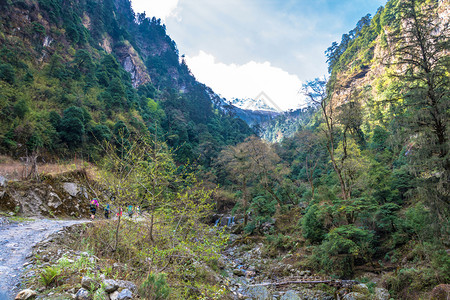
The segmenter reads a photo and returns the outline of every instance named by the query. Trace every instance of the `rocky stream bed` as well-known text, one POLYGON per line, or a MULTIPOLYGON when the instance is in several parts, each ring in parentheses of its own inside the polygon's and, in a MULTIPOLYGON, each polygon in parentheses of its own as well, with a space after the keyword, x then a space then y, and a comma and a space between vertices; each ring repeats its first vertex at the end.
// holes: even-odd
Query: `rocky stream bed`
MULTIPOLYGON (((17 299, 73 299, 90 300, 95 293, 102 293, 102 299, 118 300, 135 299, 139 298, 136 285, 132 282, 123 280, 116 280, 100 272, 97 258, 91 254, 70 249, 63 242, 67 236, 79 233, 84 225, 72 226, 86 221, 39 220, 8 223, 3 218, 0 227, 0 276, 6 279, 1 281, 0 288, 3 294, 0 299, 13 299, 21 289, 32 288, 17 299), (79 264, 80 260, 88 263, 83 268, 97 271, 76 274, 59 289, 48 290, 35 284, 37 273, 48 267, 63 263, 68 264, 79 264), (97 273, 95 278, 89 277, 91 273, 97 273), (105 288, 99 290, 100 284, 105 288)), ((278 299, 282 300, 315 299, 343 299, 348 300, 366 299, 389 300, 389 294, 386 289, 376 288, 369 291, 368 286, 352 281, 336 281, 313 274, 310 270, 301 269, 290 263, 290 253, 282 257, 270 258, 263 256, 263 244, 257 242, 248 244, 240 242, 241 235, 231 234, 229 246, 222 252, 219 264, 221 271, 215 276, 217 281, 222 283, 229 290, 232 299, 256 299, 261 300, 278 299)), ((114 264, 113 268, 121 268, 121 266, 114 264)))

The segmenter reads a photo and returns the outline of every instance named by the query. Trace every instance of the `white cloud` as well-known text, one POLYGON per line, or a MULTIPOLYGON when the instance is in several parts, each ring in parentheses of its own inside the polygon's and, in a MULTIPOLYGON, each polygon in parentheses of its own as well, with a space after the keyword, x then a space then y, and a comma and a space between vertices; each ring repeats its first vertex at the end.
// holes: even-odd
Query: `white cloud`
POLYGON ((163 21, 172 16, 176 16, 176 11, 178 4, 179 0, 132 0, 132 7, 135 12, 139 12, 141 13, 145 11, 147 16, 151 17, 155 16, 157 18, 161 18, 163 21))
POLYGON ((302 83, 298 76, 290 74, 280 68, 272 66, 270 62, 265 62, 261 63, 253 61, 248 62, 242 65, 232 64, 225 64, 217 61, 213 55, 200 51, 199 54, 193 57, 186 57, 187 64, 198 80, 211 87, 215 92, 220 94, 228 99, 237 98, 255 98, 263 91, 276 105, 285 110, 301 106, 304 102, 304 97, 299 93, 302 83))

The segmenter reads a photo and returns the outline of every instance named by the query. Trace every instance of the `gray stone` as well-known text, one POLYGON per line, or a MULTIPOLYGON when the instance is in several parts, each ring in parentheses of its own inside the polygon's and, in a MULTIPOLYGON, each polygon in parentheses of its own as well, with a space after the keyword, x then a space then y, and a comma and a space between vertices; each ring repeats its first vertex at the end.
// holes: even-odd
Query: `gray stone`
POLYGON ((1 176, 0 177, 0 187, 2 187, 6 186, 7 180, 5 177, 1 176))
POLYGON ((356 292, 352 292, 347 294, 341 299, 344 300, 363 300, 367 299, 367 296, 363 294, 356 292))
POLYGON ((133 297, 132 292, 128 289, 123 289, 119 294, 117 300, 128 300, 133 299, 133 297))
POLYGON ((127 289, 131 291, 133 292, 131 293, 137 293, 138 291, 137 287, 134 283, 130 281, 120 280, 116 280, 117 284, 118 284, 119 288, 123 289, 127 289))
POLYGON ((33 299, 37 296, 37 292, 33 290, 29 289, 25 289, 25 290, 20 291, 15 298, 15 300, 22 300, 29 299, 33 299))
POLYGON ((76 197, 79 192, 79 189, 77 184, 76 183, 72 183, 66 182, 67 183, 63 183, 63 187, 66 192, 73 197, 76 197))
POLYGON ((245 276, 245 270, 241 269, 233 269, 233 274, 237 276, 245 276))
POLYGON ((357 284, 352 287, 352 291, 355 292, 363 294, 369 294, 370 292, 366 284, 357 284))
POLYGON ((295 291, 291 290, 287 291, 280 299, 281 300, 301 300, 301 299, 297 294, 295 291))
POLYGON ((246 294, 256 300, 267 300, 272 299, 269 292, 267 288, 263 286, 252 286, 247 289, 246 294))
POLYGON ((104 290, 108 293, 112 293, 118 289, 119 287, 118 282, 117 284, 116 280, 110 279, 105 279, 104 281, 103 279, 104 290))
POLYGON ((75 296, 75 299, 78 300, 92 300, 92 298, 87 290, 83 288, 82 288, 80 289, 79 289, 75 296))
POLYGON ((53 192, 50 192, 48 197, 49 197, 48 203, 47 203, 49 207, 51 207, 55 209, 62 205, 62 201, 61 200, 57 194, 53 192))
POLYGON ((387 290, 383 288, 375 288, 375 296, 376 300, 389 300, 390 298, 390 294, 389 294, 388 290, 387 290))
POLYGON ((85 276, 83 278, 82 276, 81 285, 82 287, 90 291, 92 291, 97 290, 100 286, 100 284, 93 279, 89 277, 85 276))
POLYGON ((300 276, 310 276, 311 275, 311 271, 307 270, 302 271, 300 272, 300 276))
POLYGON ((109 295, 110 299, 111 300, 117 300, 119 295, 119 293, 120 292, 116 291, 114 292, 109 295))

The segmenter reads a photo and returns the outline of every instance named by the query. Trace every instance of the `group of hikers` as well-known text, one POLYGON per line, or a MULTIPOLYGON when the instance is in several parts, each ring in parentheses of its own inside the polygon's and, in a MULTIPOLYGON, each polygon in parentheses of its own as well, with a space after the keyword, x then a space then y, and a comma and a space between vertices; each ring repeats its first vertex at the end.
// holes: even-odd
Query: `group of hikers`
MULTIPOLYGON (((91 219, 94 220, 95 218, 96 213, 100 206, 100 205, 97 198, 93 198, 90 202, 90 207, 91 219)), ((136 206, 135 209, 132 205, 128 205, 127 212, 129 217, 132 218, 135 212, 140 216, 141 212, 140 206, 136 206)), ((110 204, 106 204, 103 208, 104 212, 105 219, 109 219, 111 213, 111 209, 110 204)), ((122 207, 118 207, 117 217, 121 217, 123 212, 122 207)))

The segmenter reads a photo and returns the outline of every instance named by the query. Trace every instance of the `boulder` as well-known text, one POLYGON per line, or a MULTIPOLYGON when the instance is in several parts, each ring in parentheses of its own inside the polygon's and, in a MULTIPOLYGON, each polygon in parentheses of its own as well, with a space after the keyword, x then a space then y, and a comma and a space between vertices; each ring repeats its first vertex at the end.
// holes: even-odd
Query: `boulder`
POLYGON ((77 184, 75 183, 65 182, 63 185, 63 189, 70 195, 73 197, 76 197, 79 192, 79 189, 77 184))
POLYGON ((25 290, 20 291, 15 298, 15 300, 22 300, 29 299, 33 299, 37 296, 37 292, 33 290, 29 289, 25 289, 25 290))
POLYGON ((245 270, 241 269, 233 269, 233 274, 237 276, 245 276, 245 270))
POLYGON ((108 293, 112 293, 116 291, 119 287, 118 282, 117 284, 116 280, 110 279, 105 279, 104 281, 103 279, 104 290, 108 293))
POLYGON ((100 284, 93 279, 87 276, 84 276, 81 281, 81 286, 86 289, 90 291, 94 291, 98 289, 100 286, 100 284))
POLYGON ((75 300, 92 300, 92 296, 91 298, 89 291, 83 288, 82 288, 80 289, 79 289, 75 296, 75 300))
POLYGON ((267 288, 263 286, 252 286, 247 289, 246 294, 256 300, 267 300, 272 299, 272 298, 267 288))
POLYGON ((366 300, 368 299, 367 295, 365 295, 361 293, 356 292, 352 292, 347 294, 341 299, 344 300, 366 300))
POLYGON ((357 284, 352 287, 352 291, 355 292, 360 293, 366 295, 370 293, 370 292, 366 284, 357 284))
POLYGON ((432 289, 430 300, 445 300, 450 299, 450 284, 441 284, 432 289))
POLYGON ((381 288, 375 288, 375 296, 376 300, 389 300, 390 298, 390 294, 387 289, 381 288))
POLYGON ((291 290, 287 291, 280 299, 281 300, 301 300, 301 299, 297 294, 295 291, 291 290))

